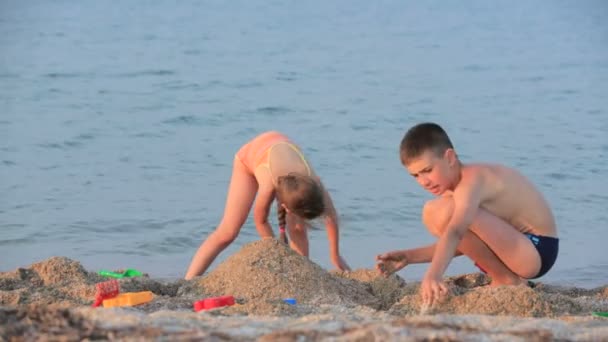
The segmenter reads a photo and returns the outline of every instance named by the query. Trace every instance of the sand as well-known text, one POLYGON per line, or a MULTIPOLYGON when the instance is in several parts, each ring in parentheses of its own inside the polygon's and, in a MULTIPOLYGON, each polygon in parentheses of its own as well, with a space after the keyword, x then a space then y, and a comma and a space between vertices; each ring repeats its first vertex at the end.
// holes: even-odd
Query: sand
POLYGON ((119 280, 121 292, 153 291, 155 298, 151 303, 129 308, 92 308, 96 284, 107 279, 83 268, 79 262, 63 257, 55 257, 9 272, 0 273, 0 340, 14 341, 38 339, 63 340, 99 339, 216 340, 261 340, 265 341, 326 340, 358 341, 396 339, 421 340, 565 340, 608 340, 608 319, 592 316, 592 311, 608 311, 608 286, 590 289, 540 284, 534 288, 523 286, 494 288, 487 286, 489 279, 479 272, 446 279, 452 293, 429 311, 422 312, 418 292, 419 283, 407 281, 397 276, 384 278, 371 269, 360 269, 349 272, 328 272, 275 240, 269 239, 248 244, 207 274, 189 281, 161 281, 147 276, 119 280), (195 313, 192 309, 193 302, 210 296, 233 295, 238 303, 234 306, 195 313), (283 303, 283 298, 296 298, 297 306, 283 303))

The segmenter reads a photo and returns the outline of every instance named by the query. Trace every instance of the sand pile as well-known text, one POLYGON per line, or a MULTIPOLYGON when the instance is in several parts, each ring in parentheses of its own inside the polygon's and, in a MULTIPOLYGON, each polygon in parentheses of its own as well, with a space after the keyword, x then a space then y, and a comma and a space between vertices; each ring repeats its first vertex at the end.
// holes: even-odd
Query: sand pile
POLYGON ((6 305, 29 304, 33 303, 42 304, 91 304, 95 295, 95 281, 97 276, 86 271, 81 264, 67 258, 59 257, 54 257, 34 264, 27 268, 20 268, 12 272, 0 273, 0 304, 6 305))
POLYGON ((597 297, 588 300, 584 297, 574 298, 559 292, 544 291, 542 286, 533 289, 527 286, 510 286, 498 287, 480 286, 463 287, 455 284, 458 282, 452 282, 450 287, 451 293, 437 305, 425 312, 423 311, 421 299, 417 292, 405 296, 390 309, 391 313, 399 315, 417 315, 421 313, 468 314, 503 315, 526 317, 551 317, 587 314, 600 307, 606 307, 607 301, 598 304, 597 297), (595 309, 593 303, 597 303, 595 309))
POLYGON ((405 283, 399 276, 379 277, 375 270, 361 269, 350 272, 327 272, 275 240, 265 240, 248 244, 206 276, 189 281, 164 282, 144 277, 119 280, 122 292, 153 291, 156 298, 150 303, 136 307, 107 309, 91 308, 95 292, 95 284, 108 279, 86 270, 77 261, 56 257, 10 272, 0 273, 0 340, 16 341, 37 339, 48 340, 114 339, 207 340, 316 340, 333 339, 346 341, 407 339, 428 340, 608 340, 608 319, 590 315, 592 311, 608 311, 608 286, 589 289, 540 284, 534 287, 513 287, 491 288, 485 275, 478 273, 445 279, 453 293, 441 303, 425 313, 438 315, 420 315, 419 283, 405 283), (192 302, 206 297, 232 293, 240 304, 212 311, 192 312, 192 302), (281 299, 294 296, 299 302, 294 306, 284 304, 281 299))
MULTIPOLYGON (((72 306, 77 305, 91 305, 94 301, 96 290, 95 284, 108 280, 109 278, 102 277, 93 272, 86 271, 79 262, 63 257, 53 257, 44 261, 33 264, 27 268, 19 268, 11 272, 0 272, 0 305, 49 304, 55 304, 72 306)), ((203 294, 198 287, 183 281, 168 283, 164 283, 145 277, 119 279, 121 292, 128 292, 151 291, 157 296, 153 303, 139 307, 145 311, 153 311, 157 308, 167 308, 176 309, 192 307, 192 299, 203 294), (180 299, 169 299, 176 296, 181 291, 180 299)))
MULTIPOLYGON (((416 315, 421 313, 418 283, 406 283, 396 275, 386 278, 378 275, 375 270, 361 269, 350 272, 328 272, 276 240, 263 240, 246 245, 207 275, 190 281, 179 280, 171 282, 164 282, 144 277, 120 279, 121 292, 152 291, 155 295, 153 302, 128 309, 148 313, 164 310, 192 312, 192 303, 209 296, 234 295, 240 304, 206 313, 212 316, 259 315, 300 317, 312 314, 334 313, 338 310, 354 311, 376 310, 394 315, 416 315), (299 304, 294 306, 283 303, 283 298, 295 298, 299 304)), ((446 279, 452 293, 439 304, 425 313, 505 315, 525 317, 563 317, 573 315, 587 316, 593 311, 608 311, 608 286, 589 289, 538 284, 535 288, 521 287, 490 288, 488 278, 480 272, 446 279)), ((74 307, 91 306, 96 291, 95 284, 109 279, 86 270, 76 261, 61 257, 55 257, 11 272, 0 273, 0 306, 59 305, 74 307)))
POLYGON ((200 283, 206 292, 215 295, 232 295, 241 300, 246 305, 254 305, 261 309, 267 303, 276 306, 284 298, 295 298, 299 304, 312 305, 326 304, 341 305, 363 305, 379 308, 380 303, 362 282, 334 276, 304 257, 296 253, 285 245, 274 239, 265 239, 245 245, 241 250, 227 259, 213 271, 201 279, 200 283))
POLYGON ((388 309, 405 295, 412 293, 412 288, 407 286, 404 280, 397 275, 392 275, 389 277, 385 277, 379 274, 377 270, 373 269, 359 269, 350 272, 332 271, 331 273, 337 276, 355 280, 365 285, 368 292, 369 292, 380 301, 380 305, 379 309, 384 310, 388 309))

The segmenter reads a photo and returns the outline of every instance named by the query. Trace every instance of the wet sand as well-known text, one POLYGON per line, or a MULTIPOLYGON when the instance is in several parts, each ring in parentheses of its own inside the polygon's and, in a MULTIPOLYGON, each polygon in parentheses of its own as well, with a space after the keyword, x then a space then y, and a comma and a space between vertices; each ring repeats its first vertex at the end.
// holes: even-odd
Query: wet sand
POLYGON ((382 278, 373 270, 361 269, 350 272, 328 272, 274 240, 264 240, 248 244, 207 274, 189 281, 169 281, 144 277, 119 279, 121 292, 151 291, 156 295, 152 302, 135 307, 119 308, 92 308, 96 290, 95 284, 108 279, 82 267, 79 262, 61 257, 55 257, 9 272, 0 273, 0 339, 8 341, 106 339, 215 340, 260 340, 264 341, 339 340, 350 341, 395 340, 460 340, 464 341, 565 340, 608 340, 608 319, 591 315, 595 311, 608 311, 608 286, 589 289, 540 284, 533 288, 523 286, 490 288, 487 277, 480 273, 446 278, 452 293, 434 308, 422 311, 417 282, 408 282, 397 276, 382 278), (193 312, 192 303, 209 296, 233 295, 238 303, 233 306, 198 312, 193 312), (297 298, 297 305, 284 304, 283 298, 297 298))

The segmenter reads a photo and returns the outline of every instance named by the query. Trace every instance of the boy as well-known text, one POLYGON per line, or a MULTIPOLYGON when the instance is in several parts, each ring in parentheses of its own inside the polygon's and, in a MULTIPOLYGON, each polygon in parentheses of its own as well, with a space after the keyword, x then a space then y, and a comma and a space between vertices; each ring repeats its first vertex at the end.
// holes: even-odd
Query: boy
POLYGON ((441 279, 452 257, 464 254, 470 258, 492 278, 491 286, 523 284, 524 280, 543 276, 554 265, 558 252, 558 241, 555 222, 552 212, 542 195, 523 175, 508 167, 494 164, 465 164, 461 163, 447 134, 439 125, 432 123, 421 123, 408 130, 400 145, 401 162, 422 187, 438 197, 425 204, 422 215, 423 222, 429 231, 439 238, 437 243, 421 248, 390 252, 377 256, 377 269, 386 276, 410 264, 432 262, 423 278, 420 290, 424 304, 431 305, 447 292, 447 288, 441 279))

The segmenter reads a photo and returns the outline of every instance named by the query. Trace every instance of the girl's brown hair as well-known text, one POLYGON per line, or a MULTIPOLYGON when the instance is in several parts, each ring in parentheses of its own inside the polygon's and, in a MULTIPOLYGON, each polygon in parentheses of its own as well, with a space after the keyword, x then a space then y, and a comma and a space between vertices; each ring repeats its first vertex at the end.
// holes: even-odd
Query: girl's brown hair
POLYGON ((288 242, 285 231, 286 219, 286 210, 283 204, 294 214, 305 219, 313 219, 322 215, 325 210, 323 190, 320 184, 312 177, 296 173, 289 173, 288 175, 279 177, 276 190, 277 198, 277 211, 280 230, 280 239, 286 243, 288 242))

